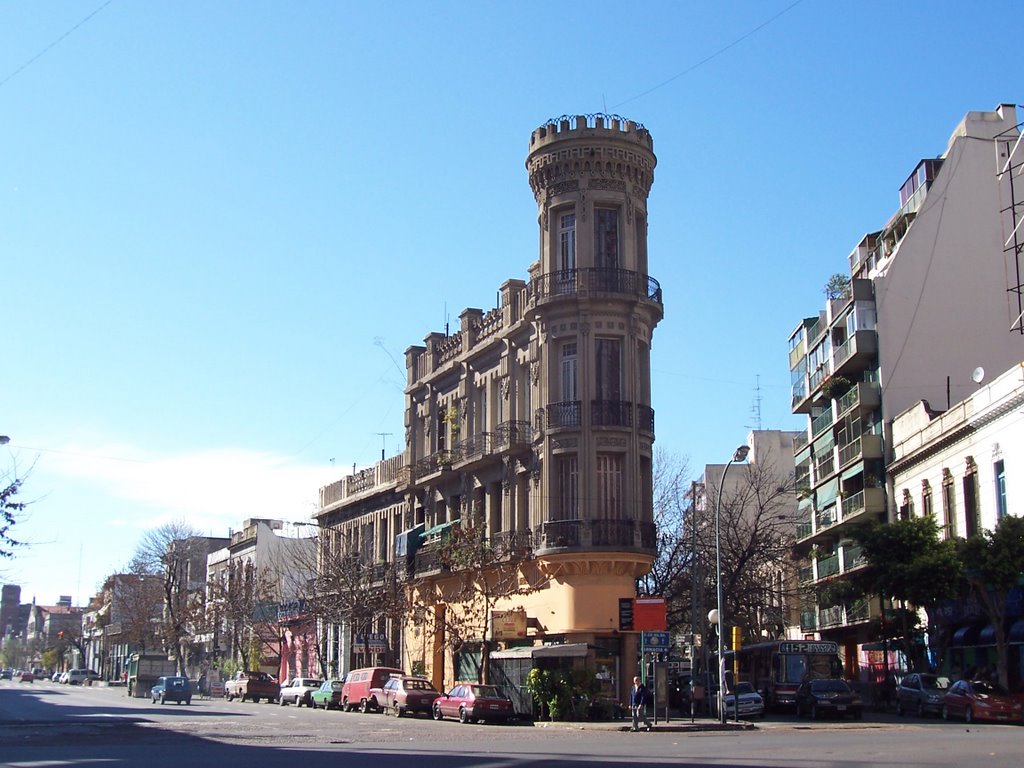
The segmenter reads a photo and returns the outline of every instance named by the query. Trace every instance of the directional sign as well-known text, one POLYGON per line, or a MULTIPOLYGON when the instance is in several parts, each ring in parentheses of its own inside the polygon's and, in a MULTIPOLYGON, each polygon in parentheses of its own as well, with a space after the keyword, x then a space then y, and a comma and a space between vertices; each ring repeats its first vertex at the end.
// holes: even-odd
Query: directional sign
POLYGON ((668 632, 654 631, 644 631, 642 634, 642 643, 645 651, 668 651, 670 647, 670 635, 668 632))

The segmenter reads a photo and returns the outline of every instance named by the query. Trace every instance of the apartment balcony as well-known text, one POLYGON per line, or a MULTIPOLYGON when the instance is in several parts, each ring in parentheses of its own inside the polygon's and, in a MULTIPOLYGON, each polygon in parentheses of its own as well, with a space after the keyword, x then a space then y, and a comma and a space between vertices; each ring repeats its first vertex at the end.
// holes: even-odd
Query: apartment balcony
POLYGON ((818 558, 816 562, 817 577, 818 581, 838 574, 840 571, 839 559, 836 554, 831 556, 818 558))
POLYGON ((440 449, 418 460, 413 466, 413 475, 416 482, 422 482, 437 476, 446 471, 450 471, 458 456, 457 450, 449 449, 440 449))
POLYGON ((656 529, 652 523, 645 523, 627 519, 604 519, 591 521, 577 520, 553 521, 543 523, 534 530, 533 544, 537 552, 573 549, 608 549, 653 551, 656 546, 656 529))
POLYGON ((814 533, 814 526, 811 518, 797 523, 796 528, 796 536, 798 541, 808 538, 814 533))
POLYGON ((508 421, 498 424, 493 433, 492 444, 495 451, 501 453, 514 451, 522 449, 527 449, 531 446, 533 432, 529 422, 525 421, 508 421))
POLYGON ((834 375, 844 375, 867 367, 877 355, 878 346, 877 339, 877 333, 873 330, 860 330, 851 335, 842 345, 834 349, 832 354, 833 366, 834 375))
POLYGON ((808 445, 809 439, 806 432, 805 432, 795 434, 793 441, 793 450, 795 456, 797 454, 808 445))
POLYGON ((491 540, 492 547, 499 556, 512 556, 526 554, 534 549, 534 536, 531 530, 523 531, 504 531, 496 533, 491 540))
POLYGON ((854 570, 866 564, 866 560, 861 546, 844 545, 842 554, 843 570, 844 573, 854 570))
POLYGON ((812 632, 818 630, 817 611, 815 610, 807 610, 800 613, 800 627, 803 632, 812 632))
POLYGON ((443 562, 440 551, 432 548, 425 548, 418 551, 415 556, 414 563, 414 570, 417 576, 436 574, 449 571, 450 570, 447 564, 443 562))
POLYGON ((873 515, 879 515, 886 511, 885 500, 885 490, 881 488, 870 487, 839 500, 840 514, 840 522, 844 524, 856 522, 865 522, 873 515))
POLYGON ((827 410, 812 419, 812 435, 815 438, 827 429, 832 426, 834 422, 831 410, 827 410))
POLYGON ((610 294, 632 299, 650 302, 662 306, 662 291, 657 280, 648 276, 629 270, 606 268, 578 268, 558 271, 541 275, 531 280, 529 287, 532 300, 537 304, 595 294, 610 294))
POLYGON ((834 450, 830 450, 815 459, 815 482, 820 483, 829 476, 835 473, 836 469, 834 450))
POLYGON ((844 416, 852 412, 865 413, 875 410, 879 406, 880 400, 878 385, 870 382, 857 382, 837 401, 839 417, 844 416))
POLYGON ((548 429, 569 428, 579 428, 581 425, 581 401, 563 401, 565 402, 549 403, 546 409, 547 425, 548 429))
POLYGON ((591 405, 591 426, 631 427, 633 423, 633 414, 634 410, 632 402, 613 400, 592 400, 591 405))
POLYGON ((814 575, 813 566, 799 568, 798 577, 798 584, 805 585, 811 583, 815 580, 814 575))
POLYGON ((791 394, 791 409, 793 413, 808 413, 811 408, 810 390, 808 388, 807 378, 803 377, 792 385, 791 394))
POLYGON ((882 436, 869 434, 860 436, 849 443, 839 448, 839 469, 845 468, 857 460, 878 459, 882 457, 882 436))

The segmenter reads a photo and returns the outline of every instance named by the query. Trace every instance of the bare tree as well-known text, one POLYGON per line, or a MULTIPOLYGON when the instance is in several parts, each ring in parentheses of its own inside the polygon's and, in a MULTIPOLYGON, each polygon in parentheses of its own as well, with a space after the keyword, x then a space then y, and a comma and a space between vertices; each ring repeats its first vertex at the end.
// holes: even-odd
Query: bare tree
POLYGON ((205 583, 205 566, 206 550, 205 541, 198 531, 183 521, 175 521, 146 532, 137 548, 130 569, 138 575, 160 576, 163 601, 162 635, 165 649, 177 656, 180 675, 187 675, 187 657, 195 625, 202 622, 204 597, 202 589, 196 587, 205 583))
POLYGON ((693 496, 687 460, 658 449, 654 454, 653 475, 653 512, 656 529, 657 555, 649 573, 640 580, 637 591, 642 595, 664 597, 667 601, 669 630, 675 630, 690 624, 691 569, 694 561, 692 544, 689 536, 693 496))
POLYGON ((467 643, 479 643, 481 652, 481 671, 483 683, 489 680, 489 655, 493 641, 491 626, 494 610, 500 606, 516 609, 515 598, 535 592, 546 580, 534 565, 529 548, 517 545, 515 539, 495 541, 487 538, 482 528, 454 525, 444 539, 424 554, 435 557, 440 576, 420 577, 414 580, 410 592, 414 614, 418 616, 431 616, 437 630, 441 630, 446 645, 455 651, 467 643))
POLYGON ((276 619, 276 606, 281 601, 276 589, 277 580, 269 567, 261 568, 249 559, 239 559, 229 563, 224 580, 211 579, 207 586, 207 604, 203 619, 203 629, 209 631, 216 627, 219 633, 226 633, 229 658, 244 661, 246 669, 258 669, 260 659, 268 648, 275 652, 279 637, 276 619))
POLYGON ((720 508, 719 532, 723 600, 728 624, 741 627, 747 641, 781 637, 787 625, 789 614, 799 597, 792 551, 797 515, 794 475, 779 473, 771 460, 733 468, 731 477, 739 476, 739 481, 725 488, 719 507, 716 488, 705 488, 705 504, 699 505, 695 516, 697 549, 703 555, 698 562, 708 594, 715 595, 716 513, 720 508))

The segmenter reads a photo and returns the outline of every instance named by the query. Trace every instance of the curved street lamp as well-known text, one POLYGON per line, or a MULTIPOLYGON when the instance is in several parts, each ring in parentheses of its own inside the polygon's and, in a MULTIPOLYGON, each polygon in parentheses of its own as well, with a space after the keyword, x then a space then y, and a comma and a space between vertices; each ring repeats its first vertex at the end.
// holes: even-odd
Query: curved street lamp
POLYGON ((725 479, 729 468, 733 463, 745 461, 751 447, 747 445, 740 445, 736 450, 733 456, 724 468, 716 498, 715 530, 716 558, 717 609, 709 612, 708 618, 711 623, 717 625, 717 632, 719 679, 719 693, 718 698, 719 718, 721 723, 726 723, 725 690, 724 633, 725 618, 722 587, 721 552, 720 532, 721 500, 724 489, 725 479))

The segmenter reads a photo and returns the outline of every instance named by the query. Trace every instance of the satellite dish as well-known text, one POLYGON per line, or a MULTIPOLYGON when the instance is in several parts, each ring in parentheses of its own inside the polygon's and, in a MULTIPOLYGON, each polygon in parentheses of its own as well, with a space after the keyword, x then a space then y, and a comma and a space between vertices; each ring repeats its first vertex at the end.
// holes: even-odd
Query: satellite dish
POLYGON ((972 374, 971 379, 977 384, 979 384, 984 380, 985 372, 983 367, 980 366, 975 368, 972 374))

